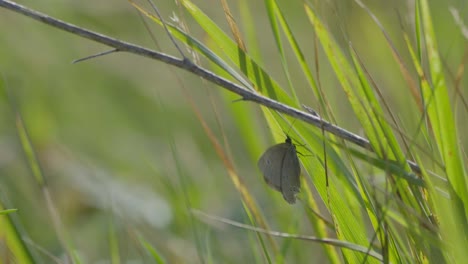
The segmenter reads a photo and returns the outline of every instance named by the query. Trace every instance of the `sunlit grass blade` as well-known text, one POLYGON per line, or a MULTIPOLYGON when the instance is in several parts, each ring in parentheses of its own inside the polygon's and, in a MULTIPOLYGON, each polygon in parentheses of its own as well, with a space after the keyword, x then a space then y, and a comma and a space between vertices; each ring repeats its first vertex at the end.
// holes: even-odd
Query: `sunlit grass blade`
POLYGON ((290 70, 288 66, 287 59, 283 44, 281 39, 281 35, 278 27, 277 10, 278 8, 276 4, 273 0, 265 0, 266 9, 270 23, 270 27, 272 31, 279 54, 283 71, 285 75, 288 82, 290 92, 298 105, 300 104, 299 100, 295 91, 291 77, 290 70))
MULTIPOLYGON (((448 91, 442 66, 443 64, 439 56, 435 34, 432 25, 432 19, 430 14, 429 5, 426 0, 421 0, 420 2, 426 48, 429 61, 430 76, 432 83, 432 87, 424 86, 422 91, 429 117, 432 121, 434 133, 440 153, 446 166, 446 173, 456 193, 462 200, 464 204, 468 204, 468 196, 466 172, 460 154, 458 139, 457 127, 455 124, 448 91)), ((468 216, 468 206, 464 215, 468 216)))
MULTIPOLYGON (((467 252, 463 245, 467 244, 468 226, 467 220, 468 214, 468 194, 467 179, 468 179, 459 147, 459 139, 452 106, 450 101, 448 88, 445 79, 443 65, 439 55, 436 38, 433 26, 428 2, 425 0, 421 0, 416 3, 421 16, 421 31, 424 37, 424 49, 427 53, 430 76, 430 84, 422 85, 422 93, 427 111, 427 115, 431 123, 431 127, 437 146, 439 154, 442 158, 445 165, 445 172, 449 182, 451 200, 442 198, 434 199, 439 216, 443 236, 446 241, 450 241, 449 251, 446 252, 446 260, 449 262, 452 256, 458 261, 467 258, 467 252)), ((419 72, 421 79, 424 81, 422 73, 419 72)))
POLYGON ((17 209, 6 209, 4 210, 0 210, 0 215, 5 215, 16 212, 19 210, 17 209))
MULTIPOLYGON (((375 151, 379 157, 388 160, 393 160, 397 162, 409 172, 410 170, 409 166, 406 162, 406 158, 398 144, 394 134, 387 122, 383 117, 384 115, 379 103, 373 92, 361 67, 354 53, 350 52, 353 59, 354 65, 349 63, 340 48, 326 30, 324 26, 310 7, 306 4, 305 8, 309 18, 315 29, 318 37, 340 83, 347 96, 356 116, 362 125, 375 151)), ((394 183, 397 190, 404 201, 417 209, 420 205, 413 195, 419 196, 417 189, 413 188, 413 192, 408 192, 408 185, 406 181, 401 181, 397 179, 394 183)), ((380 224, 373 216, 376 212, 369 208, 368 214, 373 220, 374 228, 378 228, 380 224)), ((364 185, 360 184, 363 199, 371 199, 365 189, 364 185)), ((396 248, 392 246, 391 254, 397 259, 396 248)), ((363 184, 367 180, 358 177, 363 184)))
POLYGON ((12 219, 8 215, 17 211, 16 209, 3 209, 4 205, 0 202, 0 235, 4 240, 6 248, 13 256, 14 262, 19 263, 23 263, 27 264, 36 262, 28 247, 25 243, 19 232, 13 223, 12 219))
POLYGON ((238 66, 241 70, 260 92, 267 95, 271 98, 282 102, 289 105, 294 106, 295 104, 290 98, 271 76, 256 62, 250 58, 250 56, 241 50, 233 40, 232 40, 208 17, 196 6, 192 2, 185 0, 182 3, 186 9, 204 30, 223 51, 225 56, 227 56, 234 64, 238 66))
POLYGON ((146 250, 152 258, 155 263, 159 264, 163 264, 167 263, 164 259, 160 254, 157 249, 150 244, 142 235, 138 235, 138 239, 140 243, 146 250))
MULTIPOLYGON (((343 162, 342 158, 331 148, 326 148, 327 162, 327 166, 329 181, 329 185, 327 186, 323 160, 324 158, 323 147, 321 133, 317 134, 309 132, 291 136, 299 138, 309 149, 316 150, 312 158, 300 158, 304 166, 308 175, 327 207, 335 225, 335 231, 339 239, 349 241, 361 245, 368 245, 364 223, 362 214, 357 214, 363 206, 354 178, 351 173, 343 162)), ((347 251, 342 251, 348 260, 355 261, 363 260, 366 256, 347 251)), ((301 124, 294 125, 298 131, 309 131, 301 124)))

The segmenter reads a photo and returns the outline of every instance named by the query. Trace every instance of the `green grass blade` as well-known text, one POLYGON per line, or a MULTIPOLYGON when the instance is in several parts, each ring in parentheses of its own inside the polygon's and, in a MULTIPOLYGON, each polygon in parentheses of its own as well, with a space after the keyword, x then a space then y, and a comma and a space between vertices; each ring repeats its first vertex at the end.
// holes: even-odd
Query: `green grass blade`
MULTIPOLYGON (((393 160, 397 162, 410 173, 410 168, 406 162, 406 158, 399 145, 393 132, 384 117, 383 111, 368 82, 355 54, 351 52, 354 65, 350 64, 338 45, 329 34, 320 20, 309 6, 305 6, 309 19, 314 26, 317 35, 337 77, 352 107, 375 151, 380 158, 386 160, 393 160)), ((413 208, 417 210, 421 205, 415 197, 420 197, 418 189, 414 188, 409 192, 408 183, 397 179, 394 184, 403 200, 413 208)), ((364 184, 367 180, 358 176, 360 189, 365 200, 371 200, 371 197, 367 197, 368 193, 365 189, 364 184)), ((392 246, 391 251, 393 258, 397 258, 396 248, 392 246)), ((381 224, 373 219, 374 228, 377 228, 381 224)), ((377 213, 370 207, 369 216, 377 213)))
POLYGON ((256 62, 247 54, 241 50, 233 40, 224 32, 205 14, 196 6, 192 2, 185 0, 180 3, 182 3, 186 9, 218 46, 223 50, 223 54, 229 58, 234 64, 238 66, 241 70, 260 92, 267 95, 271 98, 292 106, 296 105, 285 92, 269 74, 256 62))
POLYGON ((34 150, 31 144, 29 139, 21 117, 18 112, 17 114, 16 112, 16 122, 17 130, 23 149, 25 153, 31 169, 33 175, 37 182, 39 186, 43 187, 45 185, 45 181, 36 156, 34 152, 34 150))
POLYGON ((15 263, 23 263, 27 264, 32 263, 36 263, 29 249, 22 238, 21 235, 13 223, 13 222, 9 215, 10 214, 17 211, 16 209, 9 209, 3 210, 4 205, 0 202, 0 235, 5 241, 6 246, 7 250, 11 252, 15 263))
POLYGON ((276 15, 278 7, 274 0, 265 0, 265 3, 270 25, 280 57, 282 68, 288 82, 291 94, 293 95, 293 97, 298 105, 300 104, 291 79, 290 71, 288 66, 287 59, 281 38, 281 34, 278 27, 278 19, 276 15))
MULTIPOLYGON (((334 149, 329 147, 326 152, 327 158, 327 166, 329 177, 329 185, 327 188, 324 167, 324 157, 321 131, 317 129, 314 133, 309 130, 301 124, 297 124, 295 131, 299 131, 299 134, 291 136, 301 139, 300 143, 305 145, 310 149, 314 150, 314 157, 300 159, 316 189, 326 204, 334 222, 338 239, 345 240, 358 245, 367 246, 368 242, 366 235, 365 227, 362 215, 357 213, 361 210, 363 204, 353 176, 344 163, 341 157, 334 149)), ((366 256, 355 252, 342 251, 346 259, 350 261, 362 261, 366 256)))
POLYGON ((17 209, 6 209, 4 210, 0 210, 0 215, 5 215, 16 212, 19 210, 17 209))
MULTIPOLYGON (((252 90, 254 89, 248 81, 243 77, 234 69, 230 66, 220 57, 214 53, 209 49, 202 43, 185 32, 181 29, 168 23, 165 23, 170 33, 175 37, 194 50, 202 54, 215 64, 226 72, 232 77, 236 80, 240 82, 245 87, 252 90)), ((151 14, 136 4, 132 2, 132 5, 141 13, 149 18, 157 24, 162 25, 161 20, 157 17, 151 14)))
MULTIPOLYGON (((461 154, 459 147, 459 138, 450 99, 442 62, 440 58, 437 46, 437 42, 434 30, 428 2, 425 0, 418 1, 421 14, 421 26, 424 36, 426 50, 428 59, 431 85, 422 85, 422 93, 434 136, 440 156, 441 156, 445 166, 445 172, 449 181, 450 193, 452 199, 448 200, 442 198, 435 201, 437 205, 442 229, 445 240, 450 242, 451 246, 448 247, 454 258, 457 262, 467 258, 468 254, 464 246, 467 242, 468 226, 467 220, 468 216, 468 192, 467 181, 468 177, 461 154)), ((445 257, 450 261, 450 254, 445 257)))
POLYGON ((141 245, 146 249, 149 254, 157 264, 165 264, 166 262, 162 256, 160 254, 142 235, 138 235, 138 239, 141 245))
MULTIPOLYGON (((429 117, 433 125, 434 135, 436 139, 440 154, 443 158, 446 168, 446 172, 452 186, 457 195, 468 205, 468 193, 466 173, 460 153, 457 131, 451 106, 448 89, 446 83, 441 60, 437 48, 437 44, 427 0, 421 0, 420 3, 427 51, 432 84, 432 88, 424 85, 423 94, 427 108, 429 117)), ((464 215, 468 216, 468 206, 464 215)))
POLYGON ((383 171, 389 172, 393 174, 397 177, 400 177, 408 182, 409 184, 421 187, 425 187, 425 182, 421 178, 417 177, 414 173, 404 170, 401 165, 393 161, 383 160, 379 158, 373 157, 370 155, 351 148, 347 149, 354 157, 358 158, 363 161, 368 163, 374 167, 379 168, 383 171))
POLYGON ((314 77, 307 62, 306 63, 305 57, 296 39, 293 34, 291 29, 281 10, 278 5, 277 1, 273 0, 268 0, 270 8, 275 12, 276 18, 280 25, 288 41, 301 68, 309 84, 309 86, 313 88, 312 90, 316 98, 322 98, 320 91, 319 91, 314 77))

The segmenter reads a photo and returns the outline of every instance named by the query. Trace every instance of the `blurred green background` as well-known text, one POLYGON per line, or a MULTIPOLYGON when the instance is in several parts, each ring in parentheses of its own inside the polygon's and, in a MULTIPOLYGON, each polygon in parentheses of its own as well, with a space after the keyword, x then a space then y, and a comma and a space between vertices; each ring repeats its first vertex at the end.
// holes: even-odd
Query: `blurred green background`
MULTIPOLYGON (((110 259, 109 237, 116 236, 122 260, 142 263, 150 259, 137 241, 140 234, 170 263, 198 263, 197 250, 210 252, 215 263, 259 260, 260 250, 245 242, 256 238, 250 232, 223 225, 208 225, 191 217, 186 201, 193 207, 210 214, 248 223, 239 195, 229 178, 226 169, 187 101, 186 89, 219 141, 227 143, 237 171, 261 207, 272 229, 313 235, 314 231, 305 219, 305 209, 299 205, 291 206, 283 201, 281 195, 266 186, 256 166, 256 160, 265 149, 274 143, 258 106, 247 102, 232 102, 227 92, 190 74, 159 62, 124 53, 118 53, 74 64, 74 60, 107 50, 104 46, 61 31, 4 9, 0 9, 0 71, 8 96, 2 98, 0 105, 0 197, 7 207, 20 209, 13 215, 22 233, 29 239, 32 251, 39 259, 50 260, 38 247, 63 258, 63 252, 40 188, 33 177, 17 134, 12 103, 22 116, 69 239, 80 256, 89 263, 110 259), (232 116, 233 112, 248 108, 253 118, 245 123, 251 131, 250 135, 242 135, 232 116), (195 241, 194 232, 200 240, 195 241)), ((416 130, 419 116, 410 93, 381 33, 365 12, 352 1, 316 1, 314 6, 343 46, 351 42, 384 95, 387 102, 409 133, 416 130)), ((164 31, 152 22, 147 20, 160 48, 153 42, 139 15, 127 1, 37 1, 20 1, 29 7, 74 24, 123 40, 179 56, 164 31)), ((287 86, 262 1, 229 1, 234 16, 245 35, 253 27, 256 31, 256 43, 247 41, 247 47, 281 85, 287 86), (249 9, 254 23, 250 25, 243 24, 240 7, 249 9)), ((431 1, 431 5, 440 52, 449 76, 455 76, 466 47, 466 41, 449 11, 451 6, 458 10, 462 19, 468 21, 468 5, 463 1, 431 1)), ((409 61, 400 29, 412 32, 411 1, 364 1, 379 18, 404 59, 409 61)), ((359 134, 360 128, 322 53, 319 48, 320 81, 338 118, 338 125, 359 134)), ((301 1, 278 1, 310 64, 314 64, 315 34, 304 13, 301 1)), ((292 247, 286 258, 293 263, 324 260, 320 245, 306 242, 278 239, 283 247, 292 247)), ((203 41, 204 34, 188 15, 181 17, 179 8, 171 1, 162 0, 155 3, 167 21, 176 14, 187 23, 193 36, 203 41)), ((317 107, 315 100, 296 64, 290 63, 294 86, 304 104, 317 107)), ((217 1, 193 1, 223 28, 229 32, 221 4, 217 1)), ((465 110, 458 115, 460 131, 468 131, 465 110)), ((466 80, 462 80, 461 91, 466 96, 466 80)), ((466 149, 468 142, 461 142, 466 149)))

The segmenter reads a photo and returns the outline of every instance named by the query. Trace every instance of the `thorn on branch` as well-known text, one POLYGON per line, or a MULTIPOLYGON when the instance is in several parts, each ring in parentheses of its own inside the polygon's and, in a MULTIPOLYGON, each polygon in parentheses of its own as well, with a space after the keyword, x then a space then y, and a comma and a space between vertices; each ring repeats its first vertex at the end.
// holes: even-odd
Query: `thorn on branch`
POLYGON ((116 49, 111 49, 113 50, 110 50, 102 52, 92 55, 72 61, 72 64, 76 64, 76 63, 91 59, 106 55, 110 54, 111 53, 117 52, 120 50, 116 49))

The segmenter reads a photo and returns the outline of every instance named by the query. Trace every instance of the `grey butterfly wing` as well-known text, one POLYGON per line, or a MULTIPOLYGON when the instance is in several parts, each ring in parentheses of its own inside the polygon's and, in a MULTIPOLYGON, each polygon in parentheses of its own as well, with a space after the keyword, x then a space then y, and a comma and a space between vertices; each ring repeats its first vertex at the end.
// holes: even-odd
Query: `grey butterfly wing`
POLYGON ((281 190, 283 197, 288 203, 292 204, 296 202, 296 194, 300 192, 300 172, 301 172, 299 160, 296 151, 294 144, 289 144, 288 148, 283 160, 283 163, 280 180, 281 180, 281 190))
POLYGON ((281 192, 281 175, 283 171, 283 160, 288 150, 289 150, 290 144, 286 143, 282 143, 273 146, 268 149, 260 158, 257 164, 258 167, 261 171, 264 177, 265 182, 271 187, 281 192))

